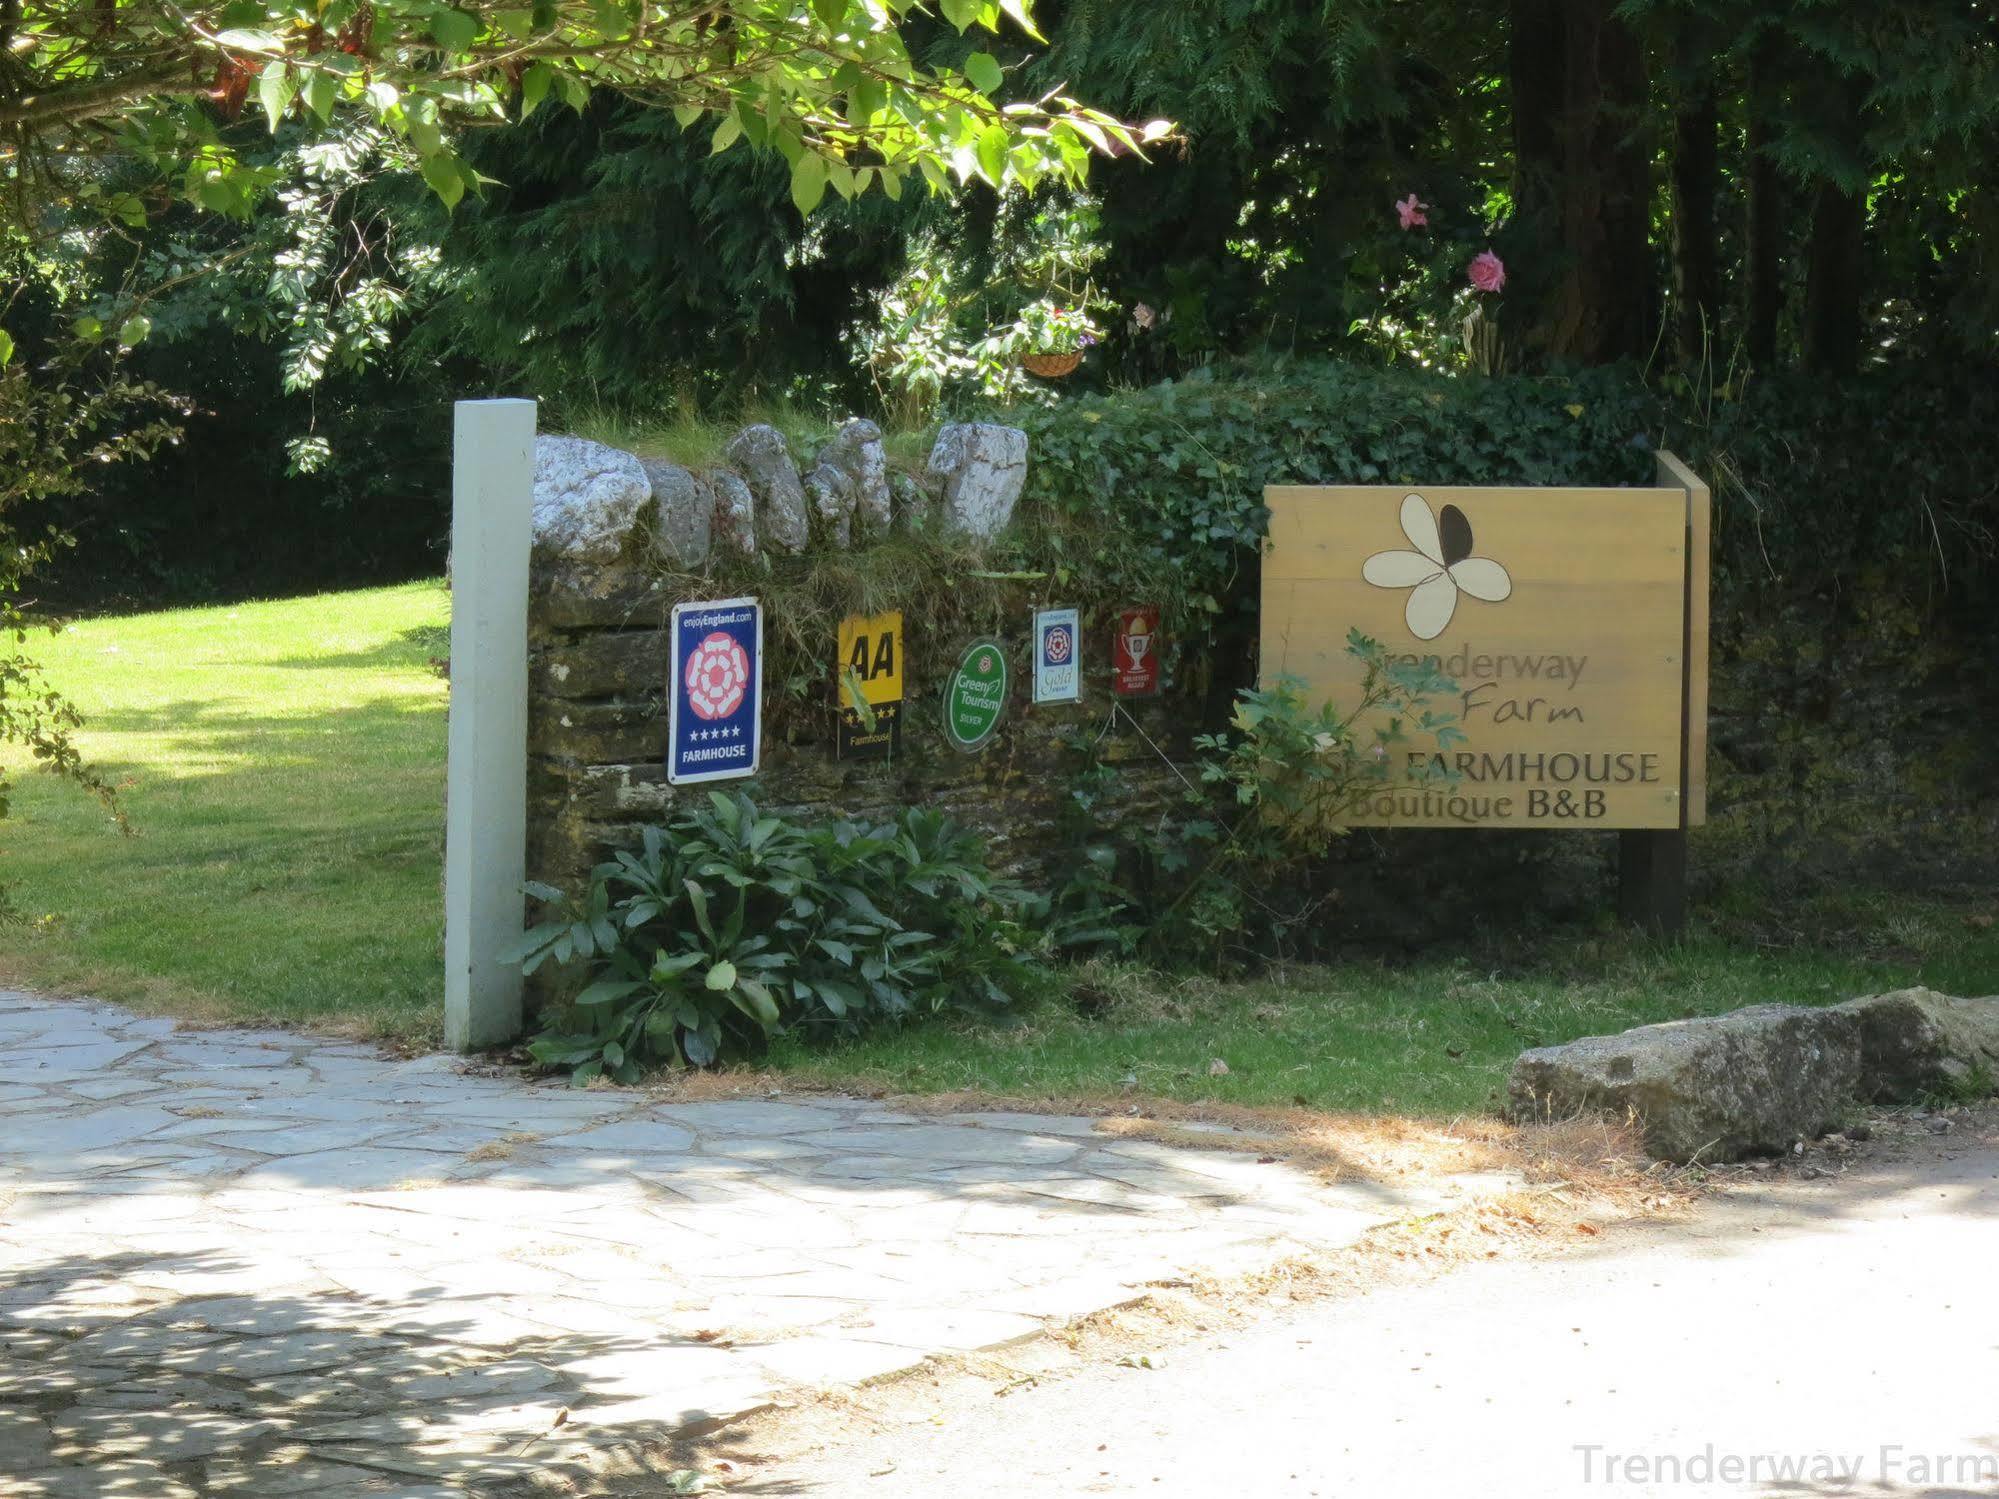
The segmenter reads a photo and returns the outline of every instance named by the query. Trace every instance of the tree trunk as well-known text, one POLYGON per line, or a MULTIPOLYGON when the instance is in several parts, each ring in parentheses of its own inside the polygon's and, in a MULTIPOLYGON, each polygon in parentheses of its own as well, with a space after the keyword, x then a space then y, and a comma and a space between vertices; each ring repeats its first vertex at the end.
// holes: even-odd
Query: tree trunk
POLYGON ((1548 356, 1593 364, 1646 353, 1652 304, 1652 281, 1648 243, 1650 199, 1649 154, 1644 133, 1648 85, 1642 46, 1630 28, 1613 17, 1613 0, 1554 0, 1544 5, 1515 0, 1511 57, 1516 145, 1521 154, 1522 210, 1558 255, 1553 287, 1529 335, 1529 343, 1548 356))
MULTIPOLYGON (((1865 213, 1865 195, 1828 180, 1821 183, 1814 196, 1809 245, 1802 344, 1804 361, 1811 370, 1834 375, 1850 373, 1857 365, 1861 347, 1865 213)), ((1866 90, 1864 80, 1852 77, 1842 84, 1834 118, 1846 138, 1842 143, 1853 158, 1860 159, 1864 153, 1862 120, 1866 90)))
POLYGON ((1509 61, 1515 165, 1513 192, 1516 213, 1529 224, 1553 220, 1562 165, 1560 126, 1563 110, 1563 30, 1560 0, 1511 0, 1509 61))
POLYGON ((1838 375, 1851 373, 1857 365, 1861 344, 1865 198, 1829 182, 1818 187, 1813 206, 1807 276, 1803 349, 1805 366, 1817 372, 1838 375))
POLYGON ((1694 367, 1709 358, 1718 333, 1719 277, 1715 207, 1719 178, 1717 100, 1711 71, 1703 78, 1699 72, 1709 60, 1690 46, 1683 46, 1681 57, 1684 85, 1689 91, 1675 117, 1672 165, 1672 268, 1675 339, 1681 362, 1694 367))
POLYGON ((1746 291, 1746 352, 1753 367, 1768 368, 1776 363, 1778 329, 1783 300, 1783 265, 1784 251, 1782 185, 1769 151, 1777 102, 1774 49, 1767 41, 1752 54, 1749 66, 1747 125, 1743 173, 1745 182, 1744 254, 1746 291))

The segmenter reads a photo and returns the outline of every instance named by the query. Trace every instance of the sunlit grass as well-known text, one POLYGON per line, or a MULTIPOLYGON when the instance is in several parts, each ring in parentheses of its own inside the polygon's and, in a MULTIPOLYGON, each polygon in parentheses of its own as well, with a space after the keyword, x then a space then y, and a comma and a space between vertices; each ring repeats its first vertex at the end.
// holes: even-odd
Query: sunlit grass
POLYGON ((1965 906, 1850 891, 1837 898, 1846 930, 1839 941, 1774 951, 1700 932, 1682 943, 1662 944, 1623 932, 1577 932, 1551 937, 1531 959, 1491 972, 1463 959, 1387 966, 1371 962, 1299 969, 1231 983, 1117 971, 1092 976, 1082 987, 1085 1004, 1050 1003, 1005 1023, 915 1025, 833 1050, 783 1042, 773 1059, 780 1068, 828 1086, 892 1092, 982 1092, 1099 1104, 1158 1095, 1191 1102, 1440 1116, 1490 1111, 1499 1104, 1512 1060, 1525 1048, 1763 1003, 1823 1004, 1920 983, 1961 995, 1999 992, 1999 946, 1988 898, 1965 906))
POLYGON ((95 801, 10 759, 17 783, 11 815, 0 823, 0 876, 28 923, 0 929, 0 972, 8 981, 217 1018, 336 1024, 339 1028, 422 1041, 435 1033, 440 1002, 441 859, 445 682, 431 662, 447 653, 449 597, 438 583, 87 621, 30 648, 88 720, 80 745, 117 785, 134 834, 123 838, 95 801))

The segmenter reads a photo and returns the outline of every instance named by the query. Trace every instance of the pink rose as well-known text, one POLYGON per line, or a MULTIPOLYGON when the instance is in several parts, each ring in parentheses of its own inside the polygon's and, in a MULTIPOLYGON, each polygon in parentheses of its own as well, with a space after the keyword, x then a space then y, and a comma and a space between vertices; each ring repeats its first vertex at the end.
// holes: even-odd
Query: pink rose
POLYGON ((1415 194, 1411 193, 1406 199, 1397 201, 1395 205, 1401 228, 1406 231, 1418 227, 1427 227, 1428 221, 1424 209, 1428 206, 1420 202, 1415 194))
POLYGON ((1474 288, 1482 292, 1496 293, 1503 291, 1506 281, 1506 269, 1499 257, 1489 250, 1477 254, 1470 263, 1468 271, 1469 279, 1474 288))

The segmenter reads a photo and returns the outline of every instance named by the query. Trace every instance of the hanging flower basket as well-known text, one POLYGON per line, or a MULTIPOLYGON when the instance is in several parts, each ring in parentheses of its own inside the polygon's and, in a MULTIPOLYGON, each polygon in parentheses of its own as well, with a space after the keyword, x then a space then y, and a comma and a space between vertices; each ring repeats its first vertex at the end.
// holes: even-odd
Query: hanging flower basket
POLYGON ((1064 377, 1074 372, 1081 362, 1082 356, 1080 351, 1063 353, 1046 352, 1023 355, 1020 361, 1023 368, 1035 376, 1051 379, 1064 377))

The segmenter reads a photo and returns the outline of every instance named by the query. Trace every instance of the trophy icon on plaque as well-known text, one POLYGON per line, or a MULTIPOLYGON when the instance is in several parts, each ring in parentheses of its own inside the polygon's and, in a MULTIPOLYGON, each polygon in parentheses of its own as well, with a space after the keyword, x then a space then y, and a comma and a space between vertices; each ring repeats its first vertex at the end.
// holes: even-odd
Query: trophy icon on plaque
POLYGON ((1139 697, 1156 695, 1160 688, 1159 658, 1156 650, 1160 611, 1157 605, 1141 605, 1124 608, 1118 613, 1115 638, 1113 686, 1118 695, 1139 697))

